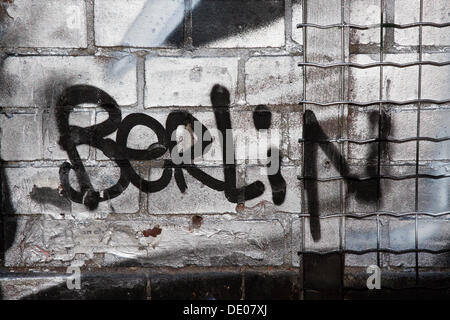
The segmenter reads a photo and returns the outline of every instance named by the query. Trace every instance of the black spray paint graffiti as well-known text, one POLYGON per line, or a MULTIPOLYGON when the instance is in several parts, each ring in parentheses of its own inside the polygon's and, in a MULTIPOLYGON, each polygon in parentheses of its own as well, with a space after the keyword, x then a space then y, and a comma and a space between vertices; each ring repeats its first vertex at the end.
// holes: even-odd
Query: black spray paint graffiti
MULTIPOLYGON (((303 131, 305 178, 304 186, 308 201, 307 202, 308 212, 310 216, 310 231, 313 239, 317 242, 321 238, 318 182, 318 176, 316 166, 317 162, 318 148, 321 148, 335 169, 337 170, 347 183, 348 189, 348 194, 355 194, 356 199, 363 202, 376 202, 381 196, 381 192, 380 188, 373 188, 373 181, 362 181, 355 175, 350 173, 349 166, 345 159, 336 147, 331 143, 329 138, 320 125, 314 113, 310 110, 306 110, 303 115, 304 125, 303 131)), ((390 127, 390 119, 385 112, 381 112, 381 116, 378 123, 380 126, 380 136, 379 140, 383 141, 389 135, 390 127)), ((367 175, 371 177, 377 176, 378 167, 373 165, 368 165, 365 170, 367 175)), ((379 152, 376 146, 372 144, 369 155, 369 160, 377 157, 379 152)), ((378 112, 372 112, 369 117, 372 128, 377 120, 378 112)), ((386 143, 380 143, 380 151, 388 152, 386 143)), ((381 180, 378 176, 375 180, 376 184, 381 180)))
MULTIPOLYGON (((76 85, 66 89, 60 97, 56 114, 62 149, 66 151, 72 163, 65 162, 60 169, 60 179, 64 192, 72 201, 83 204, 92 211, 98 207, 99 202, 110 200, 120 195, 131 183, 143 192, 152 193, 161 191, 168 185, 173 175, 179 190, 183 193, 188 189, 183 171, 187 171, 191 176, 210 188, 224 193, 228 201, 235 203, 241 203, 261 196, 265 190, 264 184, 259 180, 241 188, 236 187, 236 169, 231 120, 229 108, 230 96, 227 89, 216 84, 211 91, 211 99, 217 127, 222 137, 221 141, 223 159, 224 181, 217 179, 206 173, 191 162, 177 162, 172 160, 164 160, 164 169, 161 177, 153 181, 145 180, 135 171, 130 162, 134 160, 153 160, 163 156, 168 151, 179 158, 183 158, 183 153, 172 153, 177 146, 177 142, 171 139, 173 133, 179 126, 192 127, 201 122, 189 113, 184 111, 173 111, 168 115, 165 127, 152 117, 144 114, 130 114, 122 120, 121 112, 115 100, 105 92, 95 87, 84 85, 76 85), (100 150, 120 167, 120 178, 116 184, 100 193, 94 189, 76 147, 85 144, 100 150), (109 118, 103 122, 86 128, 69 125, 69 116, 74 107, 86 103, 95 103, 109 113, 109 118), (153 143, 146 151, 127 148, 128 137, 132 129, 139 125, 146 126, 156 134, 158 142, 153 143), (80 187, 80 191, 73 189, 69 181, 69 173, 73 168, 80 187), (116 141, 105 137, 117 130, 116 141)), ((348 164, 323 130, 312 111, 308 110, 304 113, 303 139, 304 143, 305 186, 312 238, 316 241, 320 240, 319 196, 316 164, 319 146, 347 183, 349 194, 355 194, 356 198, 363 202, 376 202, 380 197, 380 189, 372 190, 366 181, 361 181, 349 172, 348 164)), ((284 202, 286 194, 286 184, 279 165, 276 172, 268 175, 268 179, 271 186, 273 203, 279 205, 284 202)), ((256 130, 266 130, 271 126, 272 114, 266 106, 261 105, 256 107, 252 117, 256 130)), ((204 138, 199 140, 186 151, 190 161, 208 151, 213 140, 204 138)), ((389 119, 383 111, 380 120, 380 140, 386 139, 389 129, 389 119)), ((278 149, 272 147, 266 152, 270 161, 267 166, 274 162, 281 163, 281 157, 278 149)), ((370 164, 365 170, 370 177, 377 173, 378 168, 370 164)), ((201 137, 211 137, 209 130, 201 123, 201 137)), ((374 157, 379 151, 372 146, 369 157, 374 157)), ((370 121, 373 127, 376 121, 375 114, 371 114, 370 121)), ((386 144, 380 144, 381 150, 386 153, 386 144)))
MULTIPOLYGON (((217 127, 223 138, 221 140, 223 157, 231 157, 231 161, 224 161, 224 182, 207 174, 191 162, 177 163, 171 160, 165 160, 163 173, 159 179, 152 181, 145 180, 135 171, 130 162, 134 160, 153 160, 162 156, 168 151, 173 155, 172 150, 177 146, 177 142, 171 140, 172 134, 179 126, 193 126, 200 121, 186 111, 172 111, 167 118, 165 129, 156 119, 144 114, 130 114, 122 120, 121 112, 115 100, 105 92, 95 87, 84 85, 76 85, 66 89, 59 99, 56 116, 60 137, 59 144, 67 153, 71 163, 65 162, 60 169, 60 178, 64 193, 74 202, 83 204, 91 210, 97 209, 99 203, 117 197, 131 184, 147 194, 161 191, 169 184, 173 173, 177 185, 181 192, 186 192, 187 186, 183 173, 184 169, 193 177, 205 185, 217 191, 223 191, 228 201, 236 204, 259 197, 265 190, 264 184, 259 180, 240 188, 236 188, 236 170, 231 121, 229 109, 230 95, 227 89, 219 85, 212 87, 211 99, 217 127), (100 193, 94 189, 77 150, 78 145, 88 145, 98 149, 117 164, 120 169, 120 177, 116 184, 100 193), (108 112, 108 119, 101 123, 85 128, 69 125, 69 117, 74 107, 86 103, 94 103, 108 112), (156 134, 158 141, 145 150, 131 149, 127 147, 127 139, 132 129, 139 125, 146 126, 156 134), (69 170, 74 170, 81 191, 74 190, 69 181, 69 170), (116 141, 105 137, 116 132, 116 141)), ((286 184, 278 166, 277 173, 268 175, 272 191, 274 203, 278 205, 284 202, 286 191, 286 184)), ((255 127, 259 130, 267 129, 271 122, 271 112, 264 106, 258 106, 254 114, 255 127)), ((207 139, 199 139, 186 153, 193 159, 198 155, 194 152, 199 149, 201 154, 206 152, 212 141, 207 139)), ((267 151, 271 162, 279 161, 279 151, 272 147, 267 151)), ((210 136, 208 129, 202 123, 201 127, 202 137, 210 136)), ((181 152, 178 157, 184 158, 181 152)))

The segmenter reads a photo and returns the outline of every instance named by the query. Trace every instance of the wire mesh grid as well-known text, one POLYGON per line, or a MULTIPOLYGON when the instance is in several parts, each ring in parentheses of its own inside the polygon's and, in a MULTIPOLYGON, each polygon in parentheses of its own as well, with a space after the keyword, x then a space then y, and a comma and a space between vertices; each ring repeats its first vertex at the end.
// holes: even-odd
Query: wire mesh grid
MULTIPOLYGON (((410 253, 414 255, 415 287, 403 287, 399 290, 418 289, 430 289, 449 290, 450 287, 426 287, 420 285, 419 269, 419 253, 437 254, 450 253, 450 248, 435 250, 419 248, 418 224, 419 216, 435 218, 449 216, 450 211, 434 212, 420 211, 419 198, 420 191, 419 182, 421 178, 434 179, 449 179, 450 175, 446 174, 436 175, 420 173, 420 141, 426 141, 436 143, 441 143, 450 140, 449 136, 436 138, 432 137, 421 136, 421 111, 424 104, 442 105, 450 103, 450 99, 438 100, 422 98, 422 66, 427 65, 441 67, 450 65, 450 61, 438 62, 423 59, 423 27, 443 28, 450 27, 448 22, 438 23, 424 21, 424 0, 420 0, 419 18, 418 22, 406 24, 385 23, 385 0, 380 0, 380 23, 365 25, 346 23, 344 12, 346 5, 346 0, 341 0, 341 23, 322 25, 308 22, 308 0, 301 0, 303 21, 296 26, 303 31, 303 62, 297 64, 303 68, 303 100, 299 102, 303 107, 302 112, 304 113, 308 104, 323 107, 339 105, 339 137, 335 139, 310 139, 300 138, 298 143, 338 143, 342 155, 344 145, 349 143, 362 145, 377 143, 378 147, 376 175, 364 177, 348 175, 341 175, 336 177, 322 178, 308 175, 305 171, 305 164, 302 169, 302 175, 297 178, 303 182, 302 203, 302 212, 306 212, 305 207, 305 185, 308 180, 319 182, 334 181, 340 181, 341 211, 337 214, 329 214, 325 216, 319 216, 319 219, 340 218, 339 235, 340 241, 338 250, 318 251, 305 250, 305 219, 310 217, 310 213, 300 214, 302 230, 302 234, 299 254, 300 276, 303 298, 305 278, 304 260, 305 254, 321 256, 336 254, 341 254, 341 265, 345 266, 345 254, 360 255, 371 253, 376 253, 377 266, 381 267, 381 260, 380 255, 384 253, 398 255, 410 253), (351 29, 364 30, 380 28, 379 62, 364 64, 347 62, 345 52, 345 31, 351 29), (308 54, 307 32, 308 28, 329 29, 339 28, 341 32, 341 62, 329 63, 320 63, 308 62, 308 54), (385 53, 384 32, 386 28, 394 28, 401 29, 418 28, 418 57, 417 61, 405 63, 399 63, 384 61, 385 53), (383 99, 383 75, 384 67, 405 68, 418 65, 418 75, 417 98, 408 100, 395 100, 383 99), (381 131, 382 111, 388 105, 401 106, 411 104, 417 105, 416 137, 397 139, 385 137, 381 131), (350 68, 365 69, 379 67, 379 99, 375 101, 362 102, 346 99, 344 90, 346 69, 350 68), (364 108, 374 105, 378 106, 378 138, 358 140, 342 137, 344 132, 344 107, 349 106, 364 108), (307 67, 312 68, 340 68, 340 84, 339 101, 321 102, 307 99, 307 67), (401 144, 415 141, 415 174, 403 175, 391 175, 381 174, 381 143, 388 143, 401 144), (414 179, 414 211, 406 212, 384 211, 380 210, 380 183, 382 179, 395 180, 407 180, 414 179), (409 217, 414 219, 414 249, 396 250, 382 247, 380 239, 380 217, 393 217, 398 218, 409 217), (377 188, 377 196, 376 211, 368 213, 346 213, 345 202, 343 191, 344 181, 369 181, 376 180, 377 188), (364 250, 350 250, 346 248, 345 239, 345 225, 348 218, 357 219, 376 218, 377 230, 376 248, 372 248, 364 250)), ((342 274, 341 286, 344 290, 357 288, 345 288, 342 274)), ((340 157, 340 164, 342 169, 344 158, 340 157)), ((305 148, 303 148, 303 159, 305 159, 305 148)), ((394 290, 399 288, 385 288, 394 290)))

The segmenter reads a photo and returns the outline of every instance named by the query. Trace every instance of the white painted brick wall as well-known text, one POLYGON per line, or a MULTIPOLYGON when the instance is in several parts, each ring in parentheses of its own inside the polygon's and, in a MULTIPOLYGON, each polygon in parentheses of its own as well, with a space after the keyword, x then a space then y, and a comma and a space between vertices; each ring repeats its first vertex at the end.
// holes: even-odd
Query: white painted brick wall
MULTIPOLYGON (((441 0, 437 0, 433 1, 423 1, 423 22, 430 22, 441 23, 449 21, 450 7, 449 1, 441 0)), ((410 1, 406 0, 395 1, 395 23, 401 23, 399 24, 419 22, 420 18, 420 0, 414 0, 410 1)), ((450 43, 450 32, 448 28, 423 27, 422 43, 423 45, 444 46, 448 46, 450 43)), ((395 42, 400 45, 419 45, 419 33, 418 29, 395 30, 395 42)))
MULTIPOLYGON (((396 101, 405 100, 414 100, 418 98, 418 66, 412 66, 404 68, 397 68, 388 66, 383 68, 383 99, 396 101)), ((356 80, 351 83, 351 96, 355 101, 364 102, 379 100, 380 76, 379 68, 359 69, 351 67, 350 76, 356 80)), ((450 87, 448 81, 443 80, 448 78, 449 70, 449 66, 442 66, 438 67, 425 64, 422 68, 422 99, 426 99, 445 100, 449 98, 450 87)), ((406 54, 387 54, 385 60, 386 61, 398 63, 407 63, 416 61, 416 54, 404 53, 406 54)), ((363 64, 366 63, 374 63, 379 61, 379 57, 374 57, 370 55, 352 55, 351 62, 363 64)), ((444 53, 438 53, 434 54, 425 54, 422 61, 434 61, 439 62, 448 59, 449 55, 444 53)))
POLYGON ((193 230, 189 228, 189 219, 184 217, 176 218, 155 219, 151 221, 129 220, 102 221, 94 220, 53 220, 42 218, 25 218, 20 220, 17 231, 24 234, 22 239, 18 238, 6 255, 6 266, 21 266, 42 265, 53 266, 68 265, 73 260, 81 262, 86 259, 92 258, 94 254, 104 254, 103 265, 112 265, 133 258, 146 265, 180 267, 193 264, 202 266, 243 265, 255 266, 262 265, 279 265, 283 263, 285 249, 284 228, 278 219, 265 221, 240 219, 230 216, 206 216, 201 229, 193 230), (156 237, 145 237, 142 232, 156 226, 161 227, 161 234, 156 237), (25 247, 21 250, 21 243, 25 243, 25 247))
POLYGON ((131 56, 124 57, 121 61, 131 66, 123 73, 115 73, 114 68, 119 61, 113 58, 82 56, 77 57, 61 56, 33 56, 31 57, 8 57, 3 63, 2 76, 7 84, 2 90, 0 101, 1 106, 19 107, 49 106, 60 92, 58 89, 77 84, 86 84, 95 86, 107 92, 121 105, 131 105, 136 104, 137 100, 135 59, 131 56))
POLYGON ((296 65, 302 60, 298 57, 255 57, 248 60, 246 64, 246 95, 247 103, 252 105, 265 104, 295 104, 301 101, 303 89, 302 78, 302 69, 296 65))
POLYGON ((15 0, 10 3, 6 10, 9 16, 0 28, 0 47, 42 47, 75 48, 83 48, 87 47, 87 35, 86 12, 85 0, 15 0))
POLYGON ((38 114, 1 114, 0 123, 2 130, 2 139, 1 150, 2 158, 7 161, 30 160, 38 160, 42 158, 42 143, 36 143, 36 140, 42 140, 40 117, 38 114))
MULTIPOLYGON (((360 25, 371 25, 380 23, 380 1, 376 0, 364 0, 360 1, 349 1, 350 10, 350 14, 349 23, 360 25)), ((374 29, 363 30, 359 30, 355 29, 351 30, 351 43, 365 44, 378 43, 380 42, 380 32, 379 28, 372 28, 374 29)))
MULTIPOLYGON (((309 218, 298 214, 308 214, 308 198, 302 182, 296 178, 304 174, 304 145, 297 140, 304 135, 303 113, 312 110, 329 138, 369 139, 378 137, 378 126, 370 127, 370 111, 378 112, 378 105, 369 107, 339 106, 299 105, 302 99, 329 102, 348 99, 363 102, 380 99, 380 68, 345 68, 341 79, 340 68, 323 69, 296 66, 303 61, 303 29, 295 26, 303 21, 302 0, 212 1, 186 15, 184 0, 164 1, 165 10, 156 10, 163 2, 139 0, 16 0, 5 7, 11 18, 2 15, 0 33, 0 119, 2 174, 14 213, 3 226, 18 224, 14 242, 7 252, 4 264, 9 267, 52 267, 69 265, 73 262, 86 265, 95 260, 101 266, 112 266, 133 260, 151 267, 252 267, 271 266, 283 268, 298 267, 300 263, 297 252, 301 250, 337 250, 344 242, 347 249, 376 248, 376 219, 345 219, 325 216, 342 212, 361 214, 379 210, 403 212, 415 211, 414 180, 380 180, 380 203, 364 203, 348 192, 348 184, 337 181, 320 182, 317 186, 321 220, 321 240, 313 241, 309 218), (54 113, 57 99, 63 89, 76 84, 88 84, 104 90, 116 100, 122 112, 122 119, 133 112, 152 116, 164 126, 168 114, 174 110, 185 110, 196 117, 210 130, 217 128, 210 98, 211 88, 217 83, 230 90, 231 120, 235 135, 238 187, 259 180, 266 186, 264 194, 241 205, 229 202, 223 192, 210 189, 184 171, 188 190, 182 194, 173 179, 163 191, 147 194, 130 184, 118 198, 100 203, 98 209, 90 212, 84 205, 58 199, 60 190, 59 167, 70 158, 59 146, 60 137, 54 113), (267 105, 272 114, 272 131, 278 129, 282 163, 281 172, 287 184, 286 200, 279 207, 273 204, 271 187, 262 162, 245 159, 243 142, 258 143, 251 112, 260 104, 267 105), (142 232, 157 226, 163 231, 155 237, 145 237, 142 232), (40 189, 54 196, 43 201, 36 198, 40 189), (191 226, 194 214, 203 217, 201 227, 191 226), (228 25, 225 18, 237 8, 228 25), (339 88, 342 79, 345 87, 342 98, 339 88), (172 33, 170 41, 164 38, 172 33)), ((306 62, 341 63, 341 30, 307 27, 306 62)), ((382 100, 418 99, 418 65, 405 68, 383 67, 382 100)), ((379 61, 379 29, 357 31, 344 29, 344 62, 375 63, 379 61)), ((77 147, 94 188, 101 190, 116 183, 120 171, 115 163, 94 147, 83 145, 77 147)), ((417 62, 418 28, 387 30, 384 60, 399 63, 417 62)), ((381 175, 415 175, 416 141, 399 144, 390 143, 387 157, 381 160, 381 175)), ((448 175, 450 143, 420 141, 419 145, 420 173, 448 175)), ((436 212, 448 210, 448 179, 419 179, 419 210, 436 212)), ((422 99, 450 99, 449 68, 424 65, 422 69, 422 99)), ((416 137, 417 105, 386 106, 392 127, 388 138, 400 139, 416 137)), ((422 104, 420 136, 439 138, 448 137, 449 106, 422 104)), ((381 224, 381 245, 399 250, 411 247, 411 220, 388 219, 381 224)), ((448 28, 423 27, 424 60, 448 62, 448 28)), ((380 22, 379 0, 345 1, 345 23, 375 24, 380 22)), ((307 22, 321 24, 341 23, 341 0, 307 1, 307 22)), ((448 223, 419 221, 419 246, 436 249, 443 248, 448 241, 448 223)), ((366 177, 370 145, 343 144, 342 149, 351 173, 366 177)), ((389 22, 410 23, 418 21, 418 0, 387 2, 389 22)), ((70 124, 85 127, 100 123, 108 117, 105 111, 91 105, 78 107, 70 116, 70 124)), ((223 179, 221 148, 215 136, 213 157, 209 151, 205 160, 196 162, 205 172, 218 179, 223 179)), ((142 178, 153 180, 160 177, 164 160, 171 159, 168 153, 156 161, 133 161, 132 165, 142 178)), ((424 1, 424 21, 448 22, 448 1, 424 1)), ((130 134, 127 144, 129 148, 146 149, 157 140, 153 131, 138 125, 130 134)), ((316 166, 319 179, 341 176, 324 151, 319 148, 316 166)), ((415 266, 414 254, 398 256, 385 254, 382 259, 382 266, 415 266)), ((364 267, 377 262, 375 254, 345 256, 345 266, 364 267)), ((446 258, 420 255, 424 267, 447 266, 446 258)), ((72 187, 79 189, 73 170, 69 175, 72 187)), ((115 132, 106 138, 115 140, 115 132)))
POLYGON ((172 32, 179 23, 183 24, 184 18, 184 0, 162 1, 153 1, 153 3, 143 0, 96 0, 94 9, 95 19, 95 43, 99 46, 120 46, 143 47, 166 47, 164 40, 165 36, 172 32))
MULTIPOLYGON (((58 130, 56 121, 54 113, 44 113, 42 116, 42 120, 45 127, 46 128, 42 130, 43 134, 43 142, 44 154, 42 158, 52 160, 67 160, 67 154, 59 145, 59 141, 60 135, 58 130)), ((93 112, 88 112, 83 111, 81 112, 72 112, 69 120, 71 125, 81 126, 79 127, 90 126, 93 122, 93 112)), ((87 159, 89 156, 89 146, 85 145, 80 145, 77 149, 82 159, 87 159)))
POLYGON ((211 90, 215 84, 219 84, 229 89, 232 104, 236 102, 237 76, 237 69, 238 59, 234 58, 182 58, 160 57, 149 57, 146 61, 145 68, 146 72, 145 79, 146 83, 145 94, 145 107, 166 106, 211 106, 210 96, 211 90))
POLYGON ((282 47, 285 43, 284 1, 276 0, 243 0, 238 2, 233 0, 213 0, 209 1, 205 1, 199 5, 200 9, 194 10, 192 18, 193 38, 194 45, 198 45, 213 48, 253 48, 282 47), (208 39, 215 33, 223 31, 232 31, 226 37, 218 35, 218 39, 205 44, 202 39, 208 39), (252 28, 252 24, 257 24, 260 20, 264 20, 267 16, 272 20, 257 28, 252 28), (225 19, 220 18, 224 15, 225 19))

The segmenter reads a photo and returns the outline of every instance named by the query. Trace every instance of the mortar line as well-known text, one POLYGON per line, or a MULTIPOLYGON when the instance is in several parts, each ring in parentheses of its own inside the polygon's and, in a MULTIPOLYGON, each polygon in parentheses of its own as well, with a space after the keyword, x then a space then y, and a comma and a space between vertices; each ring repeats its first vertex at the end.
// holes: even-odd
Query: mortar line
POLYGON ((284 21, 285 33, 285 48, 291 47, 292 37, 292 19, 293 21, 292 14, 292 0, 286 0, 284 1, 285 9, 285 17, 284 21))
POLYGON ((93 0, 85 0, 85 6, 86 10, 85 14, 86 20, 86 29, 87 35, 86 33, 87 46, 86 50, 88 55, 92 55, 96 50, 95 43, 95 5, 93 0))
POLYGON ((183 43, 184 49, 188 50, 192 50, 193 48, 192 19, 192 0, 185 0, 184 2, 185 6, 184 17, 184 36, 183 43))

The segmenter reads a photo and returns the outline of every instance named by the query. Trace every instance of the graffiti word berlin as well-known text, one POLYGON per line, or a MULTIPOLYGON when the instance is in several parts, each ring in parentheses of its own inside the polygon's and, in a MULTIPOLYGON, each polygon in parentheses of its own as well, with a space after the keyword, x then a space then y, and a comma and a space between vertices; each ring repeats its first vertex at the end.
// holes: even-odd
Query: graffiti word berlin
MULTIPOLYGON (((239 203, 259 197, 266 190, 262 181, 256 181, 240 188, 236 188, 236 164, 229 107, 230 103, 230 95, 227 89, 219 85, 212 87, 211 100, 222 148, 224 181, 214 178, 192 163, 195 158, 204 154, 211 145, 211 132, 197 119, 191 114, 185 111, 173 111, 168 115, 165 127, 152 117, 144 114, 131 114, 122 119, 121 112, 115 100, 105 92, 98 88, 86 85, 76 85, 66 89, 59 99, 56 116, 60 137, 59 144, 67 153, 71 163, 65 162, 60 168, 60 179, 65 195, 75 202, 83 204, 91 210, 97 209, 98 203, 117 197, 127 188, 130 183, 144 192, 149 193, 159 192, 168 185, 173 175, 180 191, 184 193, 187 188, 183 171, 185 170, 193 177, 210 188, 224 193, 229 202, 239 203), (95 191, 77 150, 78 145, 88 145, 98 149, 117 164, 120 169, 120 177, 116 184, 101 192, 95 191), (75 106, 92 103, 104 109, 108 114, 108 119, 101 123, 86 128, 69 125, 69 116, 75 106), (168 150, 171 156, 171 160, 164 160, 164 169, 161 177, 153 181, 145 180, 135 171, 130 162, 134 160, 153 160, 162 157, 168 150), (156 135, 158 141, 145 150, 131 149, 127 147, 128 137, 132 129, 139 125, 149 127, 156 135), (193 128, 200 138, 187 150, 179 151, 174 134, 179 126, 193 128), (74 170, 81 191, 74 190, 69 181, 69 170, 74 170), (116 141, 105 137, 117 131, 116 141)), ((277 205, 283 204, 286 193, 286 183, 280 172, 280 156, 278 147, 271 147, 266 151, 270 161, 267 164, 269 181, 272 189, 273 202, 277 205)), ((257 106, 253 118, 256 129, 261 131, 269 129, 271 122, 271 112, 264 106, 257 106)))

